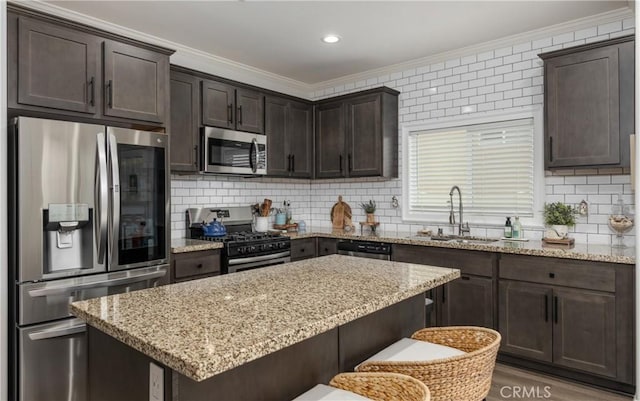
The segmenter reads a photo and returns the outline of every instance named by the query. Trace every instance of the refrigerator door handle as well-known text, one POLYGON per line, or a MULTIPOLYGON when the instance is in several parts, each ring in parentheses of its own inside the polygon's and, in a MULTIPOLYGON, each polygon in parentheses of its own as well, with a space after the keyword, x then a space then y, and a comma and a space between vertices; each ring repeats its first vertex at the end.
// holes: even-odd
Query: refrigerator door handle
POLYGON ((96 183, 94 197, 95 195, 95 201, 94 215, 97 220, 95 227, 95 233, 97 245, 97 260, 99 264, 105 263, 106 247, 107 231, 108 219, 107 221, 108 198, 107 158, 106 153, 105 137, 104 133, 98 133, 96 137, 97 146, 96 165, 96 183))
POLYGON ((86 331, 86 326, 85 322, 80 324, 68 327, 47 329, 34 332, 28 334, 28 337, 32 340, 42 340, 60 337, 75 334, 81 333, 86 331))
POLYGON ((109 158, 111 170, 111 181, 112 185, 111 190, 112 199, 111 203, 112 207, 111 212, 111 220, 109 236, 110 248, 110 266, 118 266, 118 247, 119 237, 120 215, 120 186, 119 163, 117 148, 117 141, 116 136, 110 133, 109 136, 109 158))
POLYGON ((36 289, 28 291, 29 295, 32 297, 43 297, 47 296, 68 294, 77 291, 103 287, 110 287, 135 283, 164 277, 167 273, 165 269, 126 277, 98 281, 69 286, 55 286, 36 289))

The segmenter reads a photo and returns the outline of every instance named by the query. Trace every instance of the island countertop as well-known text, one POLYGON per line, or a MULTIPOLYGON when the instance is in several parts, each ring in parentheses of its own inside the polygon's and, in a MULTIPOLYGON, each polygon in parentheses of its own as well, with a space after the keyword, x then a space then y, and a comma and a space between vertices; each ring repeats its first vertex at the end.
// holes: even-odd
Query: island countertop
POLYGON ((459 270, 438 267, 337 255, 332 255, 302 261, 128 293, 113 295, 72 303, 70 309, 72 313, 94 327, 184 375, 196 381, 200 381, 314 336, 424 292, 459 277, 459 270))

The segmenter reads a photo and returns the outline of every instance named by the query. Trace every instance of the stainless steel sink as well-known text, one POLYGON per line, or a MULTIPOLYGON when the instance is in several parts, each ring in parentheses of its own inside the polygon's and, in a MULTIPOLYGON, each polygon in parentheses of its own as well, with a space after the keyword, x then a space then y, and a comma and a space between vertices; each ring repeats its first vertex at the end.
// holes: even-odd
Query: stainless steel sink
POLYGON ((411 239, 427 241, 436 241, 457 243, 476 244, 487 244, 499 241, 499 239, 493 238, 478 237, 468 236, 446 235, 442 236, 420 236, 419 235, 407 237, 411 239))
POLYGON ((459 238, 455 239, 452 239, 447 242, 451 242, 464 243, 473 244, 487 244, 499 241, 498 239, 490 238, 459 238))

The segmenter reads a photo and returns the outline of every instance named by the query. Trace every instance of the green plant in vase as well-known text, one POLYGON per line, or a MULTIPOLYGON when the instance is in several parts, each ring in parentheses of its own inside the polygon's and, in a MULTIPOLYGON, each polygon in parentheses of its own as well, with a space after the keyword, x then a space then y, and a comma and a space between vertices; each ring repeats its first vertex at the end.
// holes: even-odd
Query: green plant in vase
POLYGON ((545 232, 545 238, 554 239, 562 239, 567 238, 569 229, 569 227, 575 226, 575 218, 579 211, 571 205, 568 205, 561 202, 556 202, 552 203, 545 203, 543 213, 545 224, 550 227, 545 232))
POLYGON ((361 203, 360 206, 364 211, 366 214, 366 222, 371 224, 375 223, 375 218, 376 204, 374 200, 369 200, 369 202, 367 203, 361 203))

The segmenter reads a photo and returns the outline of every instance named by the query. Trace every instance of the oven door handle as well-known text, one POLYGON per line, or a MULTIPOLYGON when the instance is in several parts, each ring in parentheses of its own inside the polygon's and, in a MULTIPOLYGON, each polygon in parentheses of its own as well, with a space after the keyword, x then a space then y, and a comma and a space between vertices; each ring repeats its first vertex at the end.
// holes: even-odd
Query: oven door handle
POLYGON ((285 251, 287 252, 282 252, 274 254, 264 255, 244 258, 234 259, 229 260, 228 263, 229 266, 247 263, 250 263, 264 261, 272 259, 276 259, 290 256, 290 251, 285 251))
POLYGON ((291 261, 289 256, 275 259, 270 259, 263 261, 259 262, 247 263, 230 266, 228 268, 228 273, 235 273, 241 271, 280 264, 287 263, 291 261))
POLYGON ((28 292, 31 297, 39 297, 65 294, 77 291, 103 287, 109 287, 140 282, 162 277, 166 275, 166 270, 161 270, 148 273, 146 273, 125 277, 98 281, 80 284, 72 286, 63 286, 47 287, 31 290, 28 292))

